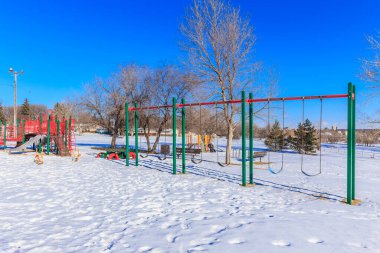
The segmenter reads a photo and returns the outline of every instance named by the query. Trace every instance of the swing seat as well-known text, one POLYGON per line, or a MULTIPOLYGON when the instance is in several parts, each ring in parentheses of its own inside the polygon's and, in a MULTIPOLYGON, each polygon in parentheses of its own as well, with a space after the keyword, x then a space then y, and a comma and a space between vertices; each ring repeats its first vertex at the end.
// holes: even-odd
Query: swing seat
POLYGON ((165 160, 166 160, 167 157, 166 154, 160 154, 162 155, 158 155, 157 158, 162 161, 165 160))
POLYGON ((140 157, 143 158, 147 158, 148 157, 150 153, 146 152, 148 153, 139 154, 140 157))
POLYGON ((273 170, 273 168, 271 167, 269 167, 268 170, 270 173, 275 174, 279 174, 283 169, 283 167, 282 167, 277 171, 273 170))

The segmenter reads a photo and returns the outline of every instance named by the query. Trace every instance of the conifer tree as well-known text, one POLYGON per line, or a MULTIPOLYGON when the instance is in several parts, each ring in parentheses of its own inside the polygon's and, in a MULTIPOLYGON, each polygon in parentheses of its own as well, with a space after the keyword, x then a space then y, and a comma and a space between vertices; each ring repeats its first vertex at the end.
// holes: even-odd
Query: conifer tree
POLYGON ((317 132, 315 128, 312 124, 309 119, 306 119, 303 123, 299 123, 297 128, 294 133, 295 137, 289 137, 288 140, 291 148, 299 153, 310 154, 315 153, 318 148, 319 150, 319 145, 317 141, 317 132))
POLYGON ((278 120, 276 120, 266 137, 265 142, 264 142, 267 147, 273 151, 277 151, 282 150, 285 146, 285 139, 283 131, 281 128, 278 120))
POLYGON ((57 115, 57 113, 60 109, 60 104, 57 102, 54 106, 54 111, 57 115))
POLYGON ((65 104, 61 103, 59 103, 57 102, 54 106, 54 112, 56 116, 60 118, 67 117, 66 109, 65 104))
POLYGON ((31 114, 31 110, 29 102, 27 98, 26 98, 23 103, 21 107, 21 113, 20 111, 21 117, 24 121, 25 120, 29 118, 30 118, 31 114))

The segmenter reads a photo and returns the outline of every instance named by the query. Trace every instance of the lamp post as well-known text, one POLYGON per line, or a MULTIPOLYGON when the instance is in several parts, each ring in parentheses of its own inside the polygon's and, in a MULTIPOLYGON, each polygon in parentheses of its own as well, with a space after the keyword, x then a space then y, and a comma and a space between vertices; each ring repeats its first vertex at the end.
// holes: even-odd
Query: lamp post
POLYGON ((17 79, 18 75, 20 75, 24 74, 24 71, 22 70, 19 72, 15 71, 12 67, 8 69, 10 70, 9 71, 14 77, 14 137, 17 137, 17 102, 17 79))

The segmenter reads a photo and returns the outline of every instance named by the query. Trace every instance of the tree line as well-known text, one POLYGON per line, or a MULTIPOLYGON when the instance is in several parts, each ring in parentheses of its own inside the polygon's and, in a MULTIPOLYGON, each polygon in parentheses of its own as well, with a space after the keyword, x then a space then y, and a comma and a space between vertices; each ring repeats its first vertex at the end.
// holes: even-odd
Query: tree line
MULTIPOLYGON (((28 99, 26 98, 23 102, 21 106, 18 106, 18 120, 20 121, 29 119, 33 119, 37 118, 40 114, 45 114, 49 111, 46 105, 38 104, 30 104, 28 99)), ((2 123, 13 124, 13 118, 14 110, 13 106, 4 106, 0 103, 0 120, 2 123)))
MULTIPOLYGON (((142 65, 130 64, 122 67, 108 78, 104 79, 99 78, 86 85, 85 91, 78 104, 91 115, 98 124, 108 129, 112 136, 111 147, 115 146, 117 136, 124 127, 125 120, 124 103, 128 102, 132 106, 135 102, 139 106, 160 105, 171 104, 171 97, 184 98, 188 101, 213 101, 218 100, 226 102, 240 98, 240 91, 245 90, 255 91, 255 96, 272 96, 277 79, 274 71, 266 71, 260 62, 254 61, 254 50, 256 39, 253 26, 249 17, 241 13, 240 9, 228 2, 220 0, 194 0, 187 10, 179 28, 182 35, 180 45, 187 57, 181 65, 165 65, 155 68, 150 68, 142 65), (266 84, 261 84, 258 80, 261 75, 266 84)), ((227 142, 225 163, 230 165, 232 141, 239 123, 236 116, 240 108, 236 104, 226 103, 220 106, 217 117, 207 108, 188 108, 188 112, 201 112, 203 116, 189 115, 188 129, 196 130, 199 122, 203 126, 198 132, 202 134, 215 128, 213 123, 219 123, 220 133, 226 137, 227 142), (216 122, 211 120, 216 117, 216 122)), ((150 151, 156 150, 162 131, 170 121, 171 116, 169 108, 164 108, 158 111, 140 111, 139 124, 142 128, 150 151), (148 137, 153 128, 157 134, 152 144, 148 137)), ((255 108, 257 113, 264 108, 255 108)))

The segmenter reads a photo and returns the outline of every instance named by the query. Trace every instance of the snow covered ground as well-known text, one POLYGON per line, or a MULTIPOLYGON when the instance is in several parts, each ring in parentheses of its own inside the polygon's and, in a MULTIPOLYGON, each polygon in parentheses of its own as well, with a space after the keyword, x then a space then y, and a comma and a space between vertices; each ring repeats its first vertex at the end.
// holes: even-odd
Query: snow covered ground
MULTIPOLYGON (((45 164, 38 166, 33 161, 33 154, 15 155, 0 152, 0 252, 7 252, 380 252, 380 151, 373 149, 369 151, 376 153, 375 157, 357 154, 357 198, 364 202, 359 206, 350 206, 339 202, 346 195, 346 154, 327 147, 323 149, 322 174, 315 177, 306 177, 300 171, 300 155, 289 152, 284 154, 284 171, 276 175, 268 173, 265 166, 256 166, 254 173, 256 187, 239 187, 241 171, 240 166, 221 167, 216 164, 216 154, 204 155, 205 162, 196 165, 188 161, 187 175, 171 175, 171 159, 161 161, 154 157, 139 160, 143 166, 124 167, 124 161, 111 161, 93 158, 97 152, 90 147, 110 144, 108 135, 83 135, 76 138, 83 157, 76 163, 67 158, 45 156, 45 164)), ((312 174, 319 171, 319 156, 304 156, 304 169, 312 174)), ((274 169, 281 168, 281 154, 271 154, 274 169)), ((259 150, 265 147, 257 140, 254 145, 259 150)), ((117 143, 124 144, 124 139, 120 138, 117 143)))

